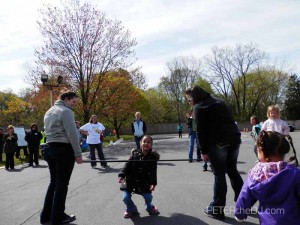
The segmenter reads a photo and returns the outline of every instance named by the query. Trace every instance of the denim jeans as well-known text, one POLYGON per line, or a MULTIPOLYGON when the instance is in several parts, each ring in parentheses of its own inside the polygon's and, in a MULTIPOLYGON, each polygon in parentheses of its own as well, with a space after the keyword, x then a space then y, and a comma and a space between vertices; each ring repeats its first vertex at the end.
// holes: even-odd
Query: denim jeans
POLYGON ((137 137, 139 136, 134 136, 136 144, 136 148, 139 149, 140 149, 140 142, 143 136, 137 137))
POLYGON ((47 162, 49 167, 50 175, 50 183, 46 194, 45 199, 44 205, 41 214, 41 219, 46 220, 50 220, 51 218, 53 224, 58 224, 62 221, 64 217, 65 205, 68 189, 68 187, 72 172, 74 167, 75 159, 73 150, 70 144, 64 143, 49 143, 44 146, 44 158, 47 162))
POLYGON ((194 147, 196 143, 197 155, 197 159, 200 159, 201 158, 200 153, 200 151, 198 147, 197 139, 197 135, 195 131, 191 131, 193 132, 190 132, 189 137, 189 150, 188 154, 189 160, 193 160, 193 157, 194 147))
MULTIPOLYGON (((100 160, 105 160, 105 159, 102 147, 102 143, 98 143, 100 144, 89 144, 90 154, 90 159, 92 160, 96 160, 95 151, 96 148, 97 150, 98 156, 100 160)), ((107 165, 107 163, 105 162, 100 162, 101 166, 106 167, 107 165)), ((97 163, 94 161, 95 162, 91 162, 91 166, 96 166, 97 163)))
MULTIPOLYGON (((125 210, 129 213, 138 211, 136 206, 132 200, 132 195, 131 193, 127 191, 123 191, 123 201, 126 205, 127 209, 125 210)), ((153 197, 151 193, 143 193, 140 195, 142 195, 145 201, 146 209, 148 211, 150 211, 152 208, 153 207, 152 202, 153 197)))
POLYGON ((212 144, 209 149, 208 154, 210 160, 214 175, 215 180, 214 183, 214 193, 213 200, 210 204, 210 207, 219 209, 220 213, 223 213, 224 206, 226 205, 226 201, 227 187, 226 179, 225 175, 228 174, 233 190, 235 194, 234 201, 236 201, 243 185, 243 180, 240 175, 237 169, 237 160, 239 152, 239 144, 233 145, 223 146, 219 146, 212 144))

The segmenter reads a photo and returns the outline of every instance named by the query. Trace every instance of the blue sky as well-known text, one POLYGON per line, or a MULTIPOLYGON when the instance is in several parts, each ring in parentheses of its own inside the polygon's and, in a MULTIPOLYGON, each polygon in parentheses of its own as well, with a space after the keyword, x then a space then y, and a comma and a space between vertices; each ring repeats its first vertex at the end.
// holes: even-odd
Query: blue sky
MULTIPOLYGON (((123 25, 132 32, 132 36, 139 42, 135 49, 137 58, 136 65, 142 66, 142 72, 146 75, 148 84, 151 87, 158 84, 161 76, 166 74, 166 62, 177 56, 194 56, 200 58, 210 53, 212 47, 216 46, 221 47, 233 46, 238 43, 245 44, 252 42, 258 45, 259 49, 265 51, 271 56, 271 60, 285 61, 288 72, 300 73, 300 1, 294 0, 184 0, 87 0, 105 13, 107 17, 122 21, 123 25)), ((38 17, 37 9, 42 7, 43 3, 59 4, 60 0, 9 0, 1 3, 0 14, 0 91, 10 88, 16 93, 22 88, 27 86, 23 79, 26 73, 26 65, 34 61, 33 53, 35 48, 41 44, 41 39, 36 24, 38 17)))

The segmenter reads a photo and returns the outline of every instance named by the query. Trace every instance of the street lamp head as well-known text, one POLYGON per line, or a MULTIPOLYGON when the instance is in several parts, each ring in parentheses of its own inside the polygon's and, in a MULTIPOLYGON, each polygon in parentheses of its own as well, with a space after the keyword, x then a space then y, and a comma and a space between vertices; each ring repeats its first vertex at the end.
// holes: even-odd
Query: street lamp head
POLYGON ((47 82, 48 80, 48 75, 46 74, 42 74, 41 76, 41 80, 43 84, 47 82))
POLYGON ((57 78, 57 82, 58 84, 62 84, 63 80, 63 76, 59 75, 57 78))

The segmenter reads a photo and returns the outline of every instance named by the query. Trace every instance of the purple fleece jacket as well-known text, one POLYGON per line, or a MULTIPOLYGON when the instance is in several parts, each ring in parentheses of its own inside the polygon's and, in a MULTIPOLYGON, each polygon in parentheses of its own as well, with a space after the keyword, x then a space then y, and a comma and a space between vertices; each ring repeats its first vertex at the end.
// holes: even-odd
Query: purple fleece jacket
POLYGON ((281 162, 257 163, 253 169, 251 169, 241 191, 236 203, 235 212, 235 217, 241 220, 246 219, 251 212, 251 208, 257 200, 259 201, 258 214, 261 225, 280 225, 284 224, 291 225, 300 225, 300 170, 294 166, 290 165, 285 162, 279 161, 281 162))

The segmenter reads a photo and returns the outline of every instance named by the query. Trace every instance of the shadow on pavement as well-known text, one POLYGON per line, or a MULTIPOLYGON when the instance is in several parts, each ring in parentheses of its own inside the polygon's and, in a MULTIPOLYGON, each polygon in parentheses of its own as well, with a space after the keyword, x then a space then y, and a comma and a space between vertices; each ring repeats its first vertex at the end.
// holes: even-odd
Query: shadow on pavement
POLYGON ((198 218, 187 215, 181 214, 173 214, 169 217, 159 216, 161 215, 156 215, 144 217, 140 217, 139 214, 138 214, 131 218, 133 224, 138 225, 146 225, 150 224, 157 225, 195 225, 195 224, 200 225, 209 225, 198 218))
POLYGON ((171 163, 166 163, 158 162, 158 165, 161 166, 175 166, 175 164, 171 163))

